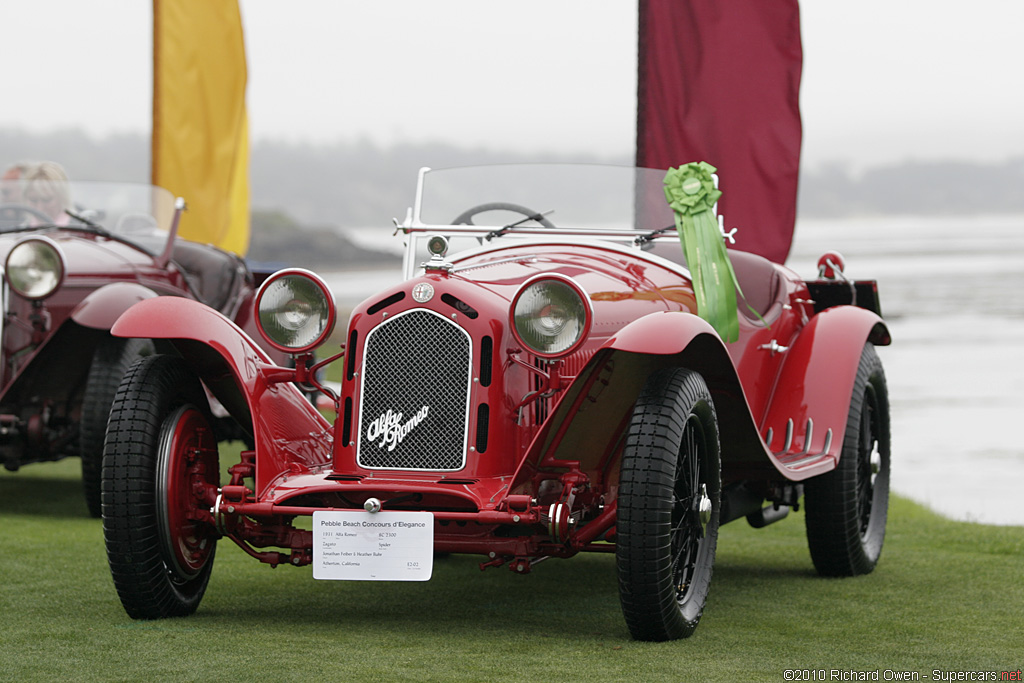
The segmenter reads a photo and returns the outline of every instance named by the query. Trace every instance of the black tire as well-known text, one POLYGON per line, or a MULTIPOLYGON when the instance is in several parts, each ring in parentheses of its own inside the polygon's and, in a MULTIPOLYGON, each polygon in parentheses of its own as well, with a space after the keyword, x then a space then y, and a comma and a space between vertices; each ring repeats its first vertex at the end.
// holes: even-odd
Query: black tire
POLYGON ((208 513, 219 486, 219 463, 206 398, 196 375, 182 359, 156 354, 138 361, 127 371, 113 402, 105 442, 102 476, 102 504, 105 545, 115 587, 128 615, 139 620, 190 615, 196 610, 208 584, 218 536, 208 513))
POLYGON ((122 378, 129 367, 140 358, 153 353, 153 345, 150 340, 104 337, 95 349, 89 370, 83 399, 81 420, 79 426, 79 453, 81 458, 82 478, 86 502, 90 516, 101 517, 101 501, 100 486, 103 452, 103 444, 111 405, 122 378))
POLYGON ((890 431, 888 394, 883 367, 872 344, 868 343, 862 352, 855 381, 840 460, 835 470, 805 482, 805 520, 808 543, 813 563, 818 573, 824 576, 851 576, 869 573, 875 568, 881 553, 886 529, 890 475, 890 431))
POLYGON ((710 393, 701 375, 683 368, 656 372, 648 380, 635 405, 623 456, 618 498, 616 556, 621 606, 631 635, 637 640, 660 641, 690 636, 698 625, 708 595, 716 551, 721 499, 720 449, 716 414, 710 393))

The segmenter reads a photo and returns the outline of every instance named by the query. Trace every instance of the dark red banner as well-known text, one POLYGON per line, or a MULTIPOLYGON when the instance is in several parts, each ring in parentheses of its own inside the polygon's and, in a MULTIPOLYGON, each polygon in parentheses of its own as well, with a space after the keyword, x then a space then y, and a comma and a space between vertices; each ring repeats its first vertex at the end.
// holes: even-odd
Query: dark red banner
POLYGON ((688 162, 705 161, 716 167, 723 196, 718 207, 728 230, 738 227, 734 248, 757 253, 782 264, 790 251, 795 219, 802 128, 799 109, 799 90, 802 62, 798 0, 639 0, 637 147, 636 165, 655 168, 677 167, 688 162))

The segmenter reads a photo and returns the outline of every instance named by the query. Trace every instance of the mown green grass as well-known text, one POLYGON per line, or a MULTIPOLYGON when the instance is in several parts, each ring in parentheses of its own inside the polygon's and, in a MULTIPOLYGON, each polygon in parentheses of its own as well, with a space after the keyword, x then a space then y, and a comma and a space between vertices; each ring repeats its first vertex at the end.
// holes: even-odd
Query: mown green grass
POLYGON ((853 579, 821 579, 814 574, 804 539, 802 513, 760 531, 739 522, 723 527, 712 589, 705 615, 694 637, 670 643, 640 643, 630 640, 618 606, 613 557, 586 555, 543 563, 526 577, 501 569, 479 572, 477 557, 456 556, 436 562, 432 581, 418 583, 314 582, 309 568, 268 568, 225 541, 219 548, 210 588, 196 616, 155 622, 134 622, 125 615, 111 584, 103 548, 101 522, 87 517, 75 460, 29 466, 17 474, 0 473, 0 680, 151 681, 273 680, 548 681, 783 681, 785 669, 908 670, 931 676, 932 671, 1017 670, 1024 662, 1024 528, 985 526, 947 521, 901 498, 893 501, 883 560, 873 574, 853 579))

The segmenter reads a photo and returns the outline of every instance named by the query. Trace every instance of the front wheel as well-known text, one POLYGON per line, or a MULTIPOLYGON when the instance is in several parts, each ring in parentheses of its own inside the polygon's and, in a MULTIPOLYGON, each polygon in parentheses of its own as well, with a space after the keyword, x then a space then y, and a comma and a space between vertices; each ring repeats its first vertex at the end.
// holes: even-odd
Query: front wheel
POLYGON ((868 343, 862 352, 855 381, 840 460, 835 470, 805 482, 806 533, 812 561, 819 574, 826 576, 851 576, 870 573, 879 561, 886 529, 890 473, 890 431, 888 394, 884 371, 873 345, 868 343))
POLYGON ((620 600, 631 635, 638 640, 661 641, 691 636, 698 624, 707 599, 716 552, 721 496, 720 450, 716 415, 710 393, 701 375, 683 368, 653 373, 638 398, 628 432, 622 464, 618 500, 616 554, 620 600))
POLYGON ((210 513, 219 485, 218 452, 205 395, 195 373, 178 357, 157 355, 141 359, 128 370, 114 398, 105 441, 102 475, 103 527, 108 560, 117 592, 128 615, 139 620, 189 615, 196 610, 208 584, 218 537, 210 513))

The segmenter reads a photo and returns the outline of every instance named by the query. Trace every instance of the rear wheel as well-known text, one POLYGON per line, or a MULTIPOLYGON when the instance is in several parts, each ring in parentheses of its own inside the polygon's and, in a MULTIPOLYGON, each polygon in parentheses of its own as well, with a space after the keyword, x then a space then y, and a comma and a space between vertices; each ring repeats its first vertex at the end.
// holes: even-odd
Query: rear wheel
POLYGON ((647 382, 635 406, 623 456, 618 499, 616 552, 620 600, 631 635, 638 640, 667 640, 691 636, 699 621, 708 595, 716 551, 721 493, 720 456, 717 421, 710 393, 701 375, 683 368, 656 372, 647 382))
POLYGON ((840 460, 835 470, 805 482, 806 531, 812 560, 819 574, 827 576, 850 576, 869 573, 874 569, 880 556, 886 530, 890 472, 890 431, 888 394, 883 368, 872 344, 866 344, 860 360, 852 397, 840 460))
POLYGON ((196 610, 208 584, 218 537, 210 513, 219 485, 218 452, 204 392, 195 374, 180 358, 156 355, 138 361, 127 372, 114 399, 107 431, 102 472, 102 508, 106 549, 115 587, 128 614, 133 618, 150 619, 189 615, 196 610))
POLYGON ((101 517, 101 503, 100 484, 105 433, 112 402, 119 385, 126 371, 137 359, 153 353, 152 341, 140 339, 120 339, 112 337, 104 337, 95 349, 89 370, 82 406, 82 415, 79 427, 79 444, 84 492, 89 513, 94 517, 101 517))

